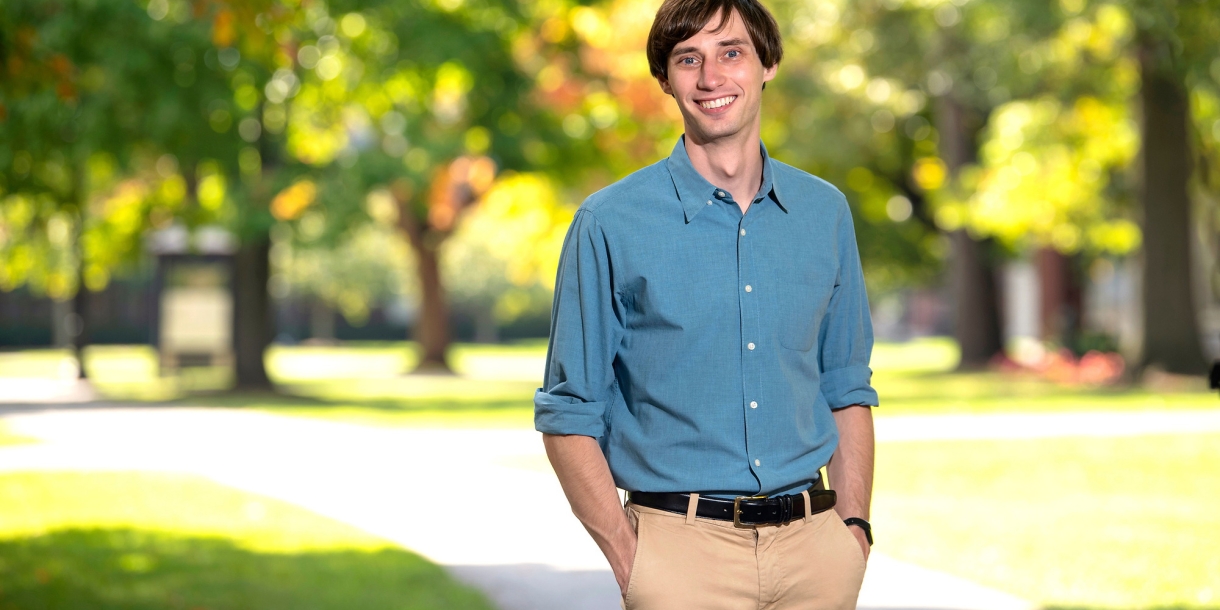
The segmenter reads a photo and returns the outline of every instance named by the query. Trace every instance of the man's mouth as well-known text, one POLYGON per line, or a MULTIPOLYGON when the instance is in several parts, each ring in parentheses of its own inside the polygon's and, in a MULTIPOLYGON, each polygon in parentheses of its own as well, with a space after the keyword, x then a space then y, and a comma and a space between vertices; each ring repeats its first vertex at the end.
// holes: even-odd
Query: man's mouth
POLYGON ((726 106, 734 101, 737 96, 727 96, 719 98, 700 102, 699 103, 704 109, 714 109, 726 106))

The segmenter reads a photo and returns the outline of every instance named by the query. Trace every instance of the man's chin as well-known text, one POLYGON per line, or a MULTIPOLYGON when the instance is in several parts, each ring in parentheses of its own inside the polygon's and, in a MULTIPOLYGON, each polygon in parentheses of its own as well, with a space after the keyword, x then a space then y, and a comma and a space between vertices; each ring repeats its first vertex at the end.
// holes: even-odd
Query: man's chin
POLYGON ((727 124, 716 124, 710 125, 698 123, 694 125, 687 125, 686 132, 697 141, 703 143, 727 139, 737 135, 741 132, 740 126, 727 124))

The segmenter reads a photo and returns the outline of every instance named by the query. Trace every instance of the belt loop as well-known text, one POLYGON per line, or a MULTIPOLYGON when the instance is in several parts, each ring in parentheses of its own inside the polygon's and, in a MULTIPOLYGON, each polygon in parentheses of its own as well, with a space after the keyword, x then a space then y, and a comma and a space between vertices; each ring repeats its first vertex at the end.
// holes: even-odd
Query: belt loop
POLYGON ((698 493, 691 493, 690 495, 686 516, 686 525, 695 525, 699 495, 698 493))
POLYGON ((804 490, 800 493, 803 497, 804 503, 804 521, 808 522, 812 515, 811 498, 808 490, 804 490))

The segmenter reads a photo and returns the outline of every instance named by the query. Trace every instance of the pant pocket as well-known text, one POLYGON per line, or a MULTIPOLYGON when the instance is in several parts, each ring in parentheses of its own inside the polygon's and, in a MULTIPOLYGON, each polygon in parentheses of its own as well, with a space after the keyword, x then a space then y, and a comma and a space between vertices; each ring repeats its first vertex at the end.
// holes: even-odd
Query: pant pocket
POLYGON ((633 558, 626 591, 624 595, 624 607, 627 610, 633 610, 635 606, 633 602, 633 592, 640 577, 639 570, 642 562, 640 560, 644 546, 645 537, 644 535, 645 531, 643 515, 629 506, 629 518, 634 525, 637 538, 635 551, 633 558))
POLYGON ((849 527, 836 515, 833 520, 837 528, 841 530, 842 538, 844 538, 846 546, 845 552, 851 563, 855 567, 861 582, 866 568, 866 561, 863 549, 853 530, 849 527))

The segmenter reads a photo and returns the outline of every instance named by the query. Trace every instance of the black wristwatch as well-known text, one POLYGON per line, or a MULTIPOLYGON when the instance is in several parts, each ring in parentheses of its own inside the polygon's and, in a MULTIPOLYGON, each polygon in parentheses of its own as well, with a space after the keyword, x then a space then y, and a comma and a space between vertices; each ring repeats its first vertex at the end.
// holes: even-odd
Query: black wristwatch
POLYGON ((852 517, 844 520, 845 525, 850 526, 855 525, 860 527, 865 532, 867 541, 871 547, 873 544, 873 537, 871 531, 871 526, 868 521, 857 517, 852 517))

